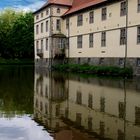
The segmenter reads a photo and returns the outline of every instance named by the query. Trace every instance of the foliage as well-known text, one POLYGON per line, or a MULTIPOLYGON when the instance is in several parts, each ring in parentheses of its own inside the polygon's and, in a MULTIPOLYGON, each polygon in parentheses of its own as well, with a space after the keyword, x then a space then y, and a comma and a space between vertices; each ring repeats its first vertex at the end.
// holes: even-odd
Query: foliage
POLYGON ((33 50, 33 17, 32 13, 27 13, 19 12, 9 9, 7 9, 2 12, 0 12, 0 57, 8 59, 11 58, 15 58, 19 59, 24 58, 33 58, 34 51, 33 50))
POLYGON ((56 70, 63 71, 77 72, 80 73, 84 73, 95 74, 101 76, 105 75, 106 76, 118 76, 131 77, 133 74, 133 72, 131 68, 122 68, 114 66, 96 66, 86 65, 70 64, 64 64, 60 65, 56 65, 52 67, 56 70))

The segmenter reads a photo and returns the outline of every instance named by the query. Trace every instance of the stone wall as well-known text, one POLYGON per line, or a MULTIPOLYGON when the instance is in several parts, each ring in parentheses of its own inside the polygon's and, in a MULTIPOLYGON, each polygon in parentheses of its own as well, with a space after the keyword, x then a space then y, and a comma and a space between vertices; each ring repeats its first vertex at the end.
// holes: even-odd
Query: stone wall
MULTIPOLYGON (((85 64, 101 66, 113 66, 122 67, 123 69, 124 65, 124 60, 125 62, 124 58, 71 58, 69 59, 58 60, 56 59, 36 59, 35 61, 35 65, 38 67, 45 67, 50 68, 51 64, 53 65, 60 64, 70 63, 73 64, 85 64)), ((126 61, 126 67, 131 67, 133 69, 134 75, 140 75, 140 65, 138 65, 138 58, 127 58, 126 61)))

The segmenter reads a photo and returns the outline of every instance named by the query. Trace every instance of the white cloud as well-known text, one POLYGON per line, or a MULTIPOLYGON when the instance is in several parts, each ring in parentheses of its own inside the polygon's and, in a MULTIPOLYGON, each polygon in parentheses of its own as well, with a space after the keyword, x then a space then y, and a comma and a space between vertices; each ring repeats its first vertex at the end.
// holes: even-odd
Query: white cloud
POLYGON ((37 1, 31 4, 25 6, 21 5, 18 5, 14 6, 14 8, 15 10, 27 12, 28 11, 34 11, 40 8, 45 2, 43 0, 41 1, 37 1))

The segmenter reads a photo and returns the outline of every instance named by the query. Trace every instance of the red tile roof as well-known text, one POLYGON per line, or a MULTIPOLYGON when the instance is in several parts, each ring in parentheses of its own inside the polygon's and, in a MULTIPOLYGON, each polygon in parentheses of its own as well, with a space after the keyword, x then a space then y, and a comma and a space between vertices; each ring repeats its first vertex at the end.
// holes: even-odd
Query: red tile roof
POLYGON ((42 6, 45 7, 51 4, 55 4, 68 6, 72 6, 72 0, 49 0, 42 6))
POLYGON ((69 10, 64 14, 64 16, 70 14, 71 14, 80 10, 93 6, 104 2, 108 0, 48 0, 40 9, 33 13, 36 13, 40 11, 46 7, 52 4, 60 5, 69 6, 70 6, 69 10))
POLYGON ((101 3, 106 1, 108 0, 73 0, 72 6, 64 15, 64 16, 70 14, 71 14, 80 10, 93 6, 101 3))

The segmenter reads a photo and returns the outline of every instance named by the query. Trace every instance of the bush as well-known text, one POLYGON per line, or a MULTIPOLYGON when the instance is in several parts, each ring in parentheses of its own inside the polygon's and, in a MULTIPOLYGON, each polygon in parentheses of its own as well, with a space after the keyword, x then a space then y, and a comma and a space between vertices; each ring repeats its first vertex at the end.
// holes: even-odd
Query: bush
POLYGON ((55 70, 64 71, 76 72, 85 73, 95 74, 101 76, 99 75, 103 76, 101 75, 112 76, 118 76, 131 77, 133 74, 133 72, 131 68, 121 68, 113 66, 92 66, 85 64, 87 65, 83 64, 85 65, 71 64, 65 64, 61 65, 55 65, 54 68, 55 70))

